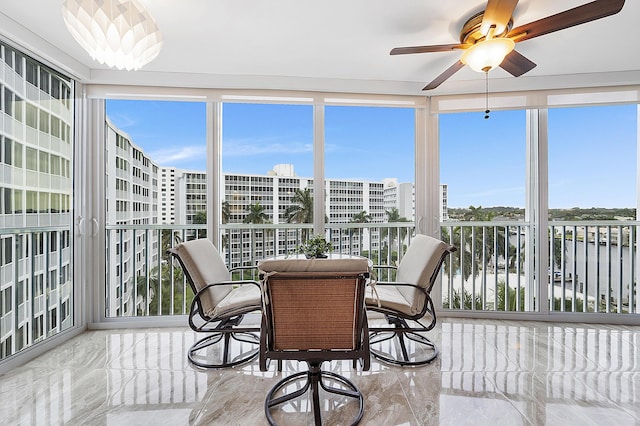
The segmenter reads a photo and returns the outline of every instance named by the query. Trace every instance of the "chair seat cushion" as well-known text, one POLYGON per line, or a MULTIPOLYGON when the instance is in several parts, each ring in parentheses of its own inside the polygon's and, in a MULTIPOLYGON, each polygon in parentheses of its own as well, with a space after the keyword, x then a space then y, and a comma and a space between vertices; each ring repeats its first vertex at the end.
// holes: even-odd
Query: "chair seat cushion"
POLYGON ((223 298, 214 309, 206 313, 206 315, 212 318, 230 317, 231 316, 238 315, 261 309, 261 292, 258 286, 249 284, 247 284, 236 287, 223 298))
POLYGON ((396 286, 378 285, 375 287, 377 294, 377 298, 372 289, 368 287, 365 294, 365 302, 368 307, 378 308, 378 299, 380 303, 380 308, 400 312, 408 316, 412 316, 416 314, 412 308, 412 304, 408 302, 396 286))

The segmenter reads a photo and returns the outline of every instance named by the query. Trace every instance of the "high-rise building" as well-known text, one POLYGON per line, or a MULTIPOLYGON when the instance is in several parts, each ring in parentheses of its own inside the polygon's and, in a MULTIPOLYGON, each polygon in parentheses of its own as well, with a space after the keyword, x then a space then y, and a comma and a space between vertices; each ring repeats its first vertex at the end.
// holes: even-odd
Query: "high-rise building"
POLYGON ((174 167, 160 167, 159 185, 159 202, 160 202, 158 210, 159 214, 159 224, 169 224, 176 223, 176 177, 177 169, 174 167))
MULTIPOLYGON (((158 223, 158 183, 159 167, 123 132, 107 120, 106 147, 106 193, 106 225, 145 225, 158 223)), ((157 262, 160 251, 158 235, 154 233, 148 233, 117 229, 107 232, 116 232, 114 236, 108 236, 107 241, 115 242, 107 248, 107 260, 108 276, 113 277, 112 285, 107 286, 111 294, 107 296, 106 316, 134 315, 136 309, 145 309, 141 304, 150 299, 135 291, 137 277, 145 275, 157 262)))
POLYGON ((73 84, 69 79, 6 44, 0 43, 0 358, 4 358, 26 347, 73 325, 73 306, 71 228, 73 141, 73 84), (24 228, 39 228, 36 232, 25 232, 24 228))
MULTIPOLYGON (((226 222, 232 224, 252 223, 287 224, 291 220, 286 216, 291 206, 295 204, 295 197, 308 191, 309 198, 313 200, 313 179, 295 176, 294 166, 290 164, 278 164, 265 174, 224 174, 223 199, 228 208, 226 222)), ((331 224, 343 224, 351 222, 363 211, 369 223, 382 223, 387 221, 387 210, 398 208, 399 216, 412 222, 415 216, 414 187, 413 183, 398 183, 396 179, 387 179, 381 182, 346 179, 327 179, 324 185, 327 189, 325 197, 325 214, 327 221, 327 228, 331 230, 331 224)), ((195 216, 200 212, 206 212, 206 172, 181 170, 173 168, 161 168, 160 207, 161 217, 166 217, 167 223, 193 224, 195 216), (169 223, 169 215, 176 218, 169 223)), ((249 264, 263 257, 286 254, 294 251, 300 238, 299 232, 294 229, 266 232, 262 229, 230 229, 222 247, 230 266, 249 264)), ((347 246, 351 254, 360 254, 365 247, 373 251, 380 250, 380 231, 376 229, 371 230, 355 231, 357 238, 352 234, 332 229, 330 237, 335 248, 343 250, 347 246)), ((446 209, 446 199, 442 199, 441 210, 446 209)), ((443 192, 446 197, 446 185, 442 185, 443 192)), ((302 221, 299 217, 294 222, 302 221)))
POLYGON ((176 215, 176 223, 183 224, 192 224, 197 223, 196 216, 200 213, 206 212, 207 196, 207 177, 206 172, 179 170, 176 175, 176 188, 175 195, 176 203, 175 207, 176 215))
MULTIPOLYGON (((394 208, 398 209, 399 217, 405 218, 411 221, 415 221, 415 185, 412 183, 398 183, 397 179, 393 178, 383 179, 384 185, 384 210, 388 211, 394 208)), ((447 185, 443 183, 440 187, 439 205, 440 221, 448 220, 447 195, 447 185)))

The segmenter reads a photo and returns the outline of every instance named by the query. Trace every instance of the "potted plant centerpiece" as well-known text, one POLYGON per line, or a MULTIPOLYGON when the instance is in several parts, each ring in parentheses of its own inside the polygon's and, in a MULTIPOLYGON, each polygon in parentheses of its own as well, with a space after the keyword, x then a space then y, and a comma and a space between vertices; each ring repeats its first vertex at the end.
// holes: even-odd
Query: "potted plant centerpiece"
POLYGON ((304 243, 298 247, 298 252, 304 254, 308 258, 327 258, 327 253, 332 250, 331 244, 321 235, 317 235, 310 238, 304 243))

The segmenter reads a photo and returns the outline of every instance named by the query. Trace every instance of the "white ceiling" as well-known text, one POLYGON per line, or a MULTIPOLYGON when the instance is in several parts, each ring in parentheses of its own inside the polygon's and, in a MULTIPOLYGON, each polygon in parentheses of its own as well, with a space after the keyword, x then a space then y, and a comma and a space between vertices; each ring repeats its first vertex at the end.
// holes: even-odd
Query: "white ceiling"
MULTIPOLYGON (((422 87, 459 59, 462 52, 448 52, 389 56, 392 47, 457 43, 461 26, 471 15, 484 9, 487 0, 436 1, 432 0, 167 0, 140 0, 155 18, 163 34, 164 44, 159 56, 139 72, 112 70, 93 61, 66 30, 61 13, 62 0, 1 0, 0 5, 0 33, 72 72, 84 82, 159 85, 186 87, 313 90, 347 92, 405 94, 444 94, 483 92, 484 76, 465 67, 434 91, 422 92, 422 87)), ((637 21, 640 16, 640 0, 628 0, 619 14, 517 44, 515 49, 539 65, 524 76, 515 78, 499 68, 490 73, 491 91, 640 84, 640 52, 637 45, 637 21)), ((514 14, 514 27, 584 4, 589 0, 520 0, 514 14)))

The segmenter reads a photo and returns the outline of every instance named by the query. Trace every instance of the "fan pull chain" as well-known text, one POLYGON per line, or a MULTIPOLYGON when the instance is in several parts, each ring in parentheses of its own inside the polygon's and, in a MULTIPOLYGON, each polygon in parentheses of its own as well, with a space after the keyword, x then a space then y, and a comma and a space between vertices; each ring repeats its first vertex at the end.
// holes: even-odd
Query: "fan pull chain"
POLYGON ((488 71, 485 71, 485 91, 486 107, 485 112, 484 119, 489 119, 490 115, 489 117, 490 111, 488 101, 489 94, 488 81, 488 71))

